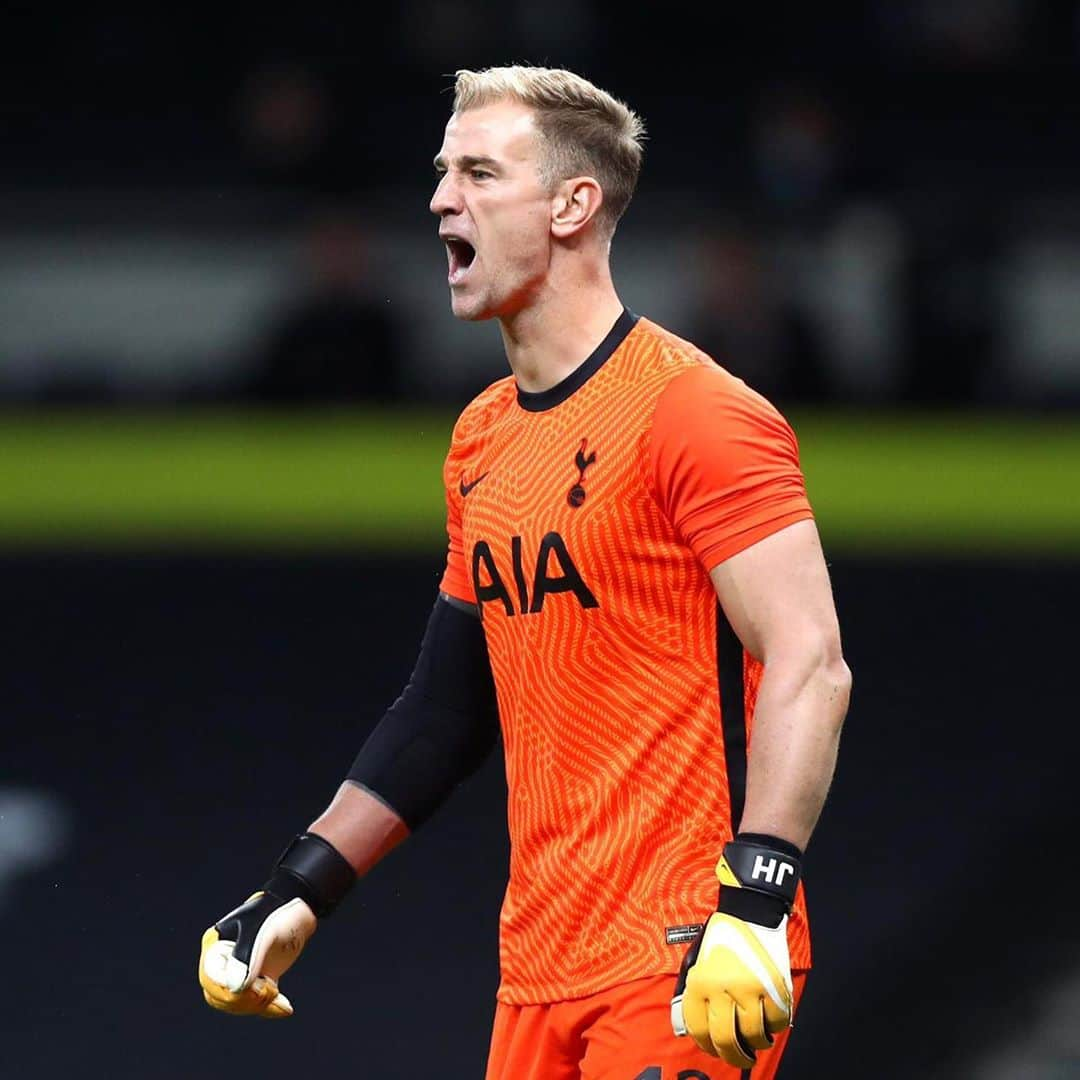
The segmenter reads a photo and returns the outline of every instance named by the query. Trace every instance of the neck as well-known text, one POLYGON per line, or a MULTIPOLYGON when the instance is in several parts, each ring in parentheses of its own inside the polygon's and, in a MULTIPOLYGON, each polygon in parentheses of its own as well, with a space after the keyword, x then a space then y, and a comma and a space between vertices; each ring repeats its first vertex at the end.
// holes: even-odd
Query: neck
POLYGON ((587 280, 579 280, 559 286, 550 281, 542 293, 525 309, 499 321, 506 355, 518 386, 526 392, 542 392, 556 385, 573 372, 601 343, 622 312, 623 306, 616 292, 607 266, 587 280))

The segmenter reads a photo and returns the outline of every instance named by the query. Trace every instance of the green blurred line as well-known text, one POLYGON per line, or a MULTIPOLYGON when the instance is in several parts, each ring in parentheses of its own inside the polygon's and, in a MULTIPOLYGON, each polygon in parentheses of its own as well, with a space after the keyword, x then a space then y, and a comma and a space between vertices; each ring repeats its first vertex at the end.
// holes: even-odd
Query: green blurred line
POLYGON ((843 549, 887 551, 1022 552, 1080 555, 1080 423, 1073 419, 1036 420, 937 415, 928 417, 864 417, 794 416, 810 496, 826 542, 843 549))
MULTIPOLYGON (((301 414, 185 412, 154 414, 84 413, 0 416, 0 545, 7 547, 232 545, 245 548, 385 546, 426 550, 443 542, 442 462, 455 415, 439 411, 340 411, 301 414)), ((808 485, 826 546, 833 551, 1080 554, 1080 420, 1058 417, 1043 421, 995 417, 859 415, 808 412, 793 415, 808 485)))
POLYGON ((444 413, 319 413, 307 415, 228 415, 200 413, 156 416, 90 415, 8 420, 0 428, 0 541, 9 545, 57 542, 137 545, 190 542, 254 546, 300 543, 306 545, 382 544, 426 546, 441 540, 443 525, 441 468, 454 418, 444 413))

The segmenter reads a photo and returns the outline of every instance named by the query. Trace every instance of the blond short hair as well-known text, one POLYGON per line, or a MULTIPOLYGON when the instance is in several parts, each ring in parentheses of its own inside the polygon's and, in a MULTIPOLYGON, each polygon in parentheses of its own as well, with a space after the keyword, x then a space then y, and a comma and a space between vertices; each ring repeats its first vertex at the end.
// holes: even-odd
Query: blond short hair
POLYGON ((547 147, 540 164, 541 181, 552 188, 560 180, 583 175, 595 177, 604 195, 599 220, 611 232, 629 205, 641 168, 645 130, 643 120, 624 103, 573 72, 518 64, 475 71, 460 69, 455 74, 453 111, 457 113, 510 98, 534 110, 536 125, 547 147))

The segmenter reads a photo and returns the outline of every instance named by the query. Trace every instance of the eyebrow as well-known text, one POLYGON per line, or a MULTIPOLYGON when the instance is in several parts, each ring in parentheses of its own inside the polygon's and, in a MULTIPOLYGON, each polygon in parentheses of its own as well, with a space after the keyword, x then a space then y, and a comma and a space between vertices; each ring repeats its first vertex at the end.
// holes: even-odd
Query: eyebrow
MULTIPOLYGON (((483 166, 498 172, 501 168, 496 159, 489 156, 479 155, 464 155, 457 158, 455 163, 458 168, 465 171, 479 166, 483 166)), ((436 170, 442 171, 446 169, 446 161, 440 153, 434 159, 433 163, 436 170)))

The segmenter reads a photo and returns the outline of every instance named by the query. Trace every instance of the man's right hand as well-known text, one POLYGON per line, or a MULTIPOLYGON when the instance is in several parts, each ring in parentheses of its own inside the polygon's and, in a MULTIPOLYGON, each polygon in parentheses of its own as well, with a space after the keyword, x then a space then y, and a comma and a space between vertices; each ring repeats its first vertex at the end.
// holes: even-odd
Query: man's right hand
POLYGON ((320 919, 330 915, 355 882, 356 870, 328 840, 309 832, 296 837, 279 858, 269 881, 243 904, 220 919, 203 934, 198 976, 206 1002, 213 1008, 232 1014, 284 1017, 293 1013, 291 1003, 278 989, 278 980, 294 963, 315 930, 320 919))
POLYGON ((306 902, 298 896, 285 901, 265 891, 258 891, 242 905, 219 920, 203 933, 198 975, 206 1002, 213 1008, 236 1015, 257 1015, 269 1018, 292 1016, 293 1008, 287 997, 278 990, 279 979, 292 965, 317 927, 317 918, 306 902))

